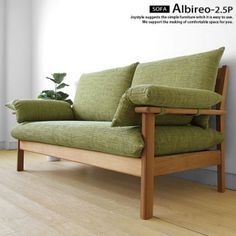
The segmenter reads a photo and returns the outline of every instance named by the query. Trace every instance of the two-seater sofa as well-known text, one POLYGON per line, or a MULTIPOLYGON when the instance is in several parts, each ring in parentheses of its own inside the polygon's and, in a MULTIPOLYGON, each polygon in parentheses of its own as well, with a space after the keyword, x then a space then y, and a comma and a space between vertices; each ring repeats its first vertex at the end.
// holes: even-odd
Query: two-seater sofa
POLYGON ((150 219, 153 215, 153 199, 154 177, 160 175, 206 166, 217 165, 218 169, 218 191, 224 192, 224 146, 223 142, 224 130, 224 109, 227 80, 227 67, 218 68, 224 47, 208 52, 148 63, 136 63, 128 66, 82 75, 79 81, 74 103, 72 107, 66 102, 47 100, 16 100, 13 104, 16 110, 16 116, 19 124, 12 130, 12 136, 18 139, 18 157, 17 170, 21 172, 24 168, 24 150, 36 152, 104 168, 141 177, 141 219, 150 219), (208 120, 210 115, 217 115, 217 130, 208 127, 208 120), (217 145, 217 149, 211 148, 217 145))

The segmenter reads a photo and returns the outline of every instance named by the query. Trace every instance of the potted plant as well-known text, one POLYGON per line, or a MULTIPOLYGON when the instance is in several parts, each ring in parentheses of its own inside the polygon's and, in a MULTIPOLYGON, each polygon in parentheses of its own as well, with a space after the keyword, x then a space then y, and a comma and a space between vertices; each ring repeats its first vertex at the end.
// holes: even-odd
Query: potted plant
POLYGON ((66 74, 67 73, 53 73, 52 75, 52 79, 51 77, 47 77, 45 78, 51 80, 54 84, 54 90, 43 90, 38 96, 39 99, 43 99, 58 100, 62 100, 66 102, 67 102, 72 105, 72 100, 67 98, 70 96, 68 94, 61 91, 61 89, 62 89, 69 85, 63 82, 65 78, 66 74))
MULTIPOLYGON (((65 78, 66 74, 67 73, 54 73, 53 72, 52 77, 47 77, 45 78, 51 80, 54 84, 54 90, 43 90, 38 96, 39 99, 59 100, 61 100, 67 102, 71 105, 73 104, 71 99, 67 98, 70 96, 66 93, 61 91, 61 90, 69 85, 63 82, 65 78)), ((49 161, 58 161, 61 159, 53 156, 48 156, 47 159, 49 161)))

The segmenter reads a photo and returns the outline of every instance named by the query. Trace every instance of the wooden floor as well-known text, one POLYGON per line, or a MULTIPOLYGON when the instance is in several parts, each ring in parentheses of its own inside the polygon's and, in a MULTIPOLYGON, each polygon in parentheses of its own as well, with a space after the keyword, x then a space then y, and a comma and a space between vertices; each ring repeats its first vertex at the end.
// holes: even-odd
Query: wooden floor
POLYGON ((71 236, 103 235, 116 236, 125 236, 132 235, 136 236, 169 235, 180 236, 203 235, 221 235, 225 236, 236 235, 236 192, 227 190, 224 194, 218 193, 214 187, 201 185, 171 177, 160 177, 156 186, 154 218, 147 221, 139 220, 140 179, 139 178, 65 161, 57 162, 47 162, 44 156, 30 153, 26 153, 26 171, 18 173, 15 171, 16 165, 16 153, 12 151, 0 151, 0 235, 15 236, 42 236, 58 236, 62 235, 71 236))

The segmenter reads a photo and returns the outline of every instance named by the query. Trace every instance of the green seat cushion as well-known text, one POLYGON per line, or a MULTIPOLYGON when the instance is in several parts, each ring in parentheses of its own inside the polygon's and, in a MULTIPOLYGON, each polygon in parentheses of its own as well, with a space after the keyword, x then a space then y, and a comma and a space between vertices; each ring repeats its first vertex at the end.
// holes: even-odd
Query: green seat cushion
POLYGON ((12 104, 16 112, 16 114, 17 122, 22 123, 22 122, 31 121, 41 121, 60 120, 70 120, 74 119, 74 116, 73 111, 70 104, 66 102, 62 101, 50 100, 43 100, 37 99, 39 100, 15 100, 12 104))
MULTIPOLYGON (((137 66, 132 83, 132 87, 139 85, 147 84, 151 84, 159 86, 164 86, 184 88, 202 89, 207 90, 214 91, 217 73, 220 60, 222 55, 224 51, 223 47, 216 50, 211 51, 187 56, 185 56, 147 63, 141 63, 137 66)), ((165 119, 165 124, 173 124, 173 120, 168 116, 163 116, 162 120, 165 119)), ((176 120, 176 124, 185 123, 186 119, 186 116, 183 116, 182 122, 180 122, 181 116, 176 120)), ((129 116, 129 112, 127 112, 126 116, 129 116)), ((123 125, 120 119, 120 125, 123 125)), ((199 124, 204 126, 204 123, 199 124)))
POLYGON ((124 92, 130 87, 134 73, 138 63, 136 63, 129 66, 112 69, 103 71, 86 74, 83 74, 80 79, 78 85, 74 101, 74 106, 73 106, 76 119, 80 120, 105 121, 111 121, 117 108, 120 99, 124 92))
POLYGON ((166 155, 184 153, 206 150, 210 148, 223 141, 223 137, 221 133, 213 129, 209 128, 204 129, 200 127, 196 126, 157 126, 155 137, 156 137, 155 144, 155 155, 166 155))
MULTIPOLYGON (((138 85, 130 88, 123 97, 120 103, 113 119, 112 126, 132 125, 134 122, 140 123, 140 114, 136 114, 134 110, 135 106, 157 106, 162 107, 185 108, 208 108, 222 100, 222 96, 212 91, 199 89, 172 87, 146 84, 144 85, 138 85)), ((158 115, 156 121, 156 125, 182 125, 190 123, 192 119, 192 116, 172 115, 158 115)))
MULTIPOLYGON (((111 127, 111 122, 87 121, 44 121, 40 122, 21 123, 12 130, 12 136, 20 140, 31 141, 64 146, 108 153, 118 155, 136 157, 140 157, 144 146, 144 144, 140 130, 140 128, 135 126, 117 127, 111 127)), ((188 152, 205 150, 221 142, 222 140, 222 135, 218 132, 212 129, 205 129, 195 126, 160 126, 156 128, 155 151, 155 155, 163 155, 188 152)))
POLYGON ((143 149, 143 141, 139 131, 136 127, 130 127, 112 128, 110 122, 94 121, 76 121, 66 122, 68 121, 52 122, 35 122, 22 124, 17 126, 13 129, 11 133, 16 139, 39 142, 83 149, 96 151, 109 153, 119 155, 130 156, 134 156, 138 157, 143 149))

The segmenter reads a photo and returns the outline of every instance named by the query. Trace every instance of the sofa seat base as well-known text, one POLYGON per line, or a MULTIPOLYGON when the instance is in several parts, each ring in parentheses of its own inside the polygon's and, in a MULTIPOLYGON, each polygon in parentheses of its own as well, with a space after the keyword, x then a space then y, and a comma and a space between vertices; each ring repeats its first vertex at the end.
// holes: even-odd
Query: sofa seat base
MULTIPOLYGON (((67 160, 90 165, 110 170, 128 174, 135 176, 142 177, 142 158, 135 158, 104 153, 94 151, 90 151, 76 148, 65 147, 56 145, 47 144, 35 142, 23 141, 19 141, 18 146, 18 152, 21 153, 27 151, 44 154, 45 155, 52 155, 67 160)), ((153 167, 154 176, 158 176, 177 172, 189 170, 195 168, 199 168, 216 165, 220 164, 221 160, 220 151, 216 150, 214 151, 204 151, 181 154, 170 155, 156 158, 154 158, 154 169, 153 167)), ((22 158, 18 159, 18 163, 21 168, 18 170, 22 171, 24 167, 23 153, 21 157, 22 158)))
MULTIPOLYGON (((16 126, 12 131, 12 136, 19 140, 49 144, 68 147, 88 150, 123 156, 137 157, 141 157, 144 144, 140 129, 141 128, 135 126, 121 127, 111 127, 111 122, 81 121, 43 121, 39 122, 22 123, 16 126)), ((159 156, 206 150, 222 141, 222 135, 218 132, 212 129, 205 129, 194 126, 156 126, 155 151, 155 156, 159 156)))

